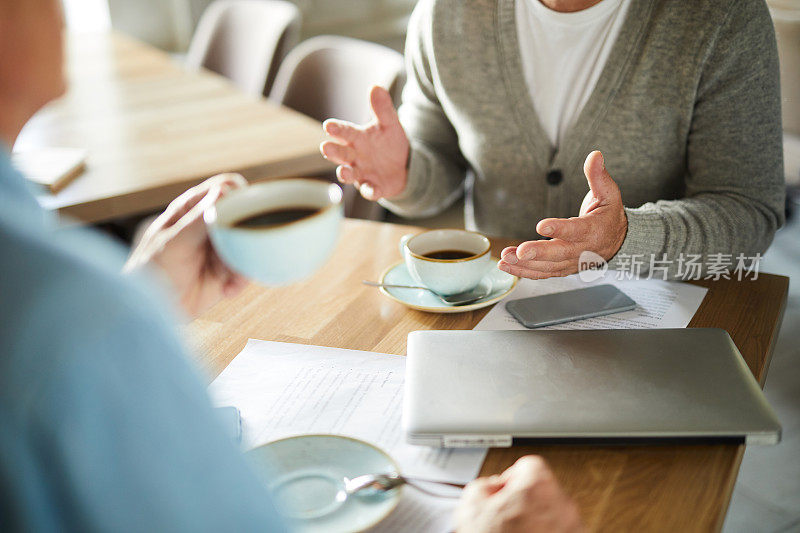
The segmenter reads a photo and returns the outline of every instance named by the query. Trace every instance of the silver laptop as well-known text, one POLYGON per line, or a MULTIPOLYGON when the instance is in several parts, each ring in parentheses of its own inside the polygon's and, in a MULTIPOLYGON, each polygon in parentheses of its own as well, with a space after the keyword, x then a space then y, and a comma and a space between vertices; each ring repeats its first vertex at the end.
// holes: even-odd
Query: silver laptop
POLYGON ((409 334, 407 370, 404 399, 403 425, 408 443, 438 447, 510 446, 515 438, 551 442, 635 442, 715 440, 775 445, 780 439, 781 425, 727 332, 719 329, 675 329, 669 330, 456 331, 417 331, 409 334))

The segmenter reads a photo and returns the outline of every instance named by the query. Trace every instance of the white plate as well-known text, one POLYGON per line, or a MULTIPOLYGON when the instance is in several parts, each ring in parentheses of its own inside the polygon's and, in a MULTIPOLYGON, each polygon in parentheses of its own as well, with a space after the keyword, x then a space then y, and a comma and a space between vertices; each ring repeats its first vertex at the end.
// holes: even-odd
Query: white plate
MULTIPOLYGON (((415 289, 380 288, 380 292, 391 299, 416 310, 437 313, 458 313, 472 311, 486 307, 498 302, 510 294, 518 282, 518 278, 493 267, 478 284, 484 286, 488 285, 491 289, 488 295, 470 304, 458 306, 447 305, 430 292, 425 290, 415 289)), ((381 276, 379 281, 384 284, 419 285, 411 276, 404 262, 402 261, 388 268, 381 276)))
POLYGON ((399 503, 402 492, 400 488, 382 494, 365 496, 356 495, 347 497, 344 491, 344 478, 352 479, 361 475, 399 472, 397 464, 382 450, 364 441, 337 435, 303 435, 277 440, 248 452, 248 456, 254 460, 271 491, 277 508, 282 512, 294 531, 301 533, 347 533, 365 530, 373 526, 390 514, 399 503))

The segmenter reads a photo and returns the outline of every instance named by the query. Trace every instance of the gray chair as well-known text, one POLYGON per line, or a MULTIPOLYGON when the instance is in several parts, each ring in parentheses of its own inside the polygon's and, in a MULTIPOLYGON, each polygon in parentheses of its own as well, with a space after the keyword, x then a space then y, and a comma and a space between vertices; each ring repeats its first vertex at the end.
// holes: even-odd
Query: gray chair
MULTIPOLYGON (((358 123, 367 123, 371 118, 368 99, 369 89, 374 85, 382 86, 392 94, 396 104, 405 81, 404 60, 401 53, 378 44, 339 36, 319 36, 304 41, 288 54, 281 65, 269 98, 319 121, 332 117, 358 123)), ((345 192, 346 214, 354 218, 382 219, 385 212, 381 207, 360 197, 354 188, 347 186, 345 192)))
POLYGON ((787 219, 798 214, 800 210, 800 0, 768 0, 768 4, 774 23, 779 53, 782 103, 782 118, 784 134, 784 168, 787 187, 786 206, 787 219))
POLYGON ((288 54, 281 65, 269 98, 321 121, 333 117, 358 123, 367 122, 370 118, 368 99, 369 89, 374 85, 385 87, 394 96, 396 104, 405 79, 403 55, 396 51, 378 44, 340 36, 318 36, 304 41, 288 54))
POLYGON ((217 0, 206 9, 199 22, 191 42, 186 60, 187 65, 198 68, 203 67, 227 77, 245 93, 256 96, 269 94, 281 61, 299 39, 300 13, 297 7, 290 2, 278 0, 217 0))

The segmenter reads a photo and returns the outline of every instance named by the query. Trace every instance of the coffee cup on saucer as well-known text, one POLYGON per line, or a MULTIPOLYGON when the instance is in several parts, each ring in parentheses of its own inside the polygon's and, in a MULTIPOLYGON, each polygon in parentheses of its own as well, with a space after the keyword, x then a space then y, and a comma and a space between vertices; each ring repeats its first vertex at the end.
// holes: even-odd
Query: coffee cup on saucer
POLYGON ((240 274, 267 285, 284 285, 310 276, 327 260, 335 247, 343 214, 342 191, 338 185, 312 179, 284 179, 256 184, 229 192, 203 214, 213 246, 224 262, 240 274))
POLYGON ((490 240, 479 233, 456 229, 438 229, 403 236, 400 241, 400 250, 408 270, 414 280, 440 295, 451 295, 474 289, 494 264, 490 252, 490 240))

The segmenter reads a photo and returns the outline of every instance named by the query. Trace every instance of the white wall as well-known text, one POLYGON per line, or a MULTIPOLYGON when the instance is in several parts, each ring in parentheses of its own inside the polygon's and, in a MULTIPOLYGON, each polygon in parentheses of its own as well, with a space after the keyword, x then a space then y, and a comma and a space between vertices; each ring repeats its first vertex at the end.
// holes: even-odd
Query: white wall
MULTIPOLYGON (((339 34, 383 43, 402 50, 408 16, 417 0, 291 0, 299 6, 303 16, 302 38, 322 34, 339 34)), ((171 52, 182 52, 186 50, 194 28, 203 11, 212 0, 108 0, 112 25, 116 29, 171 52)), ((106 0, 64 0, 75 2, 102 2, 106 0)))

